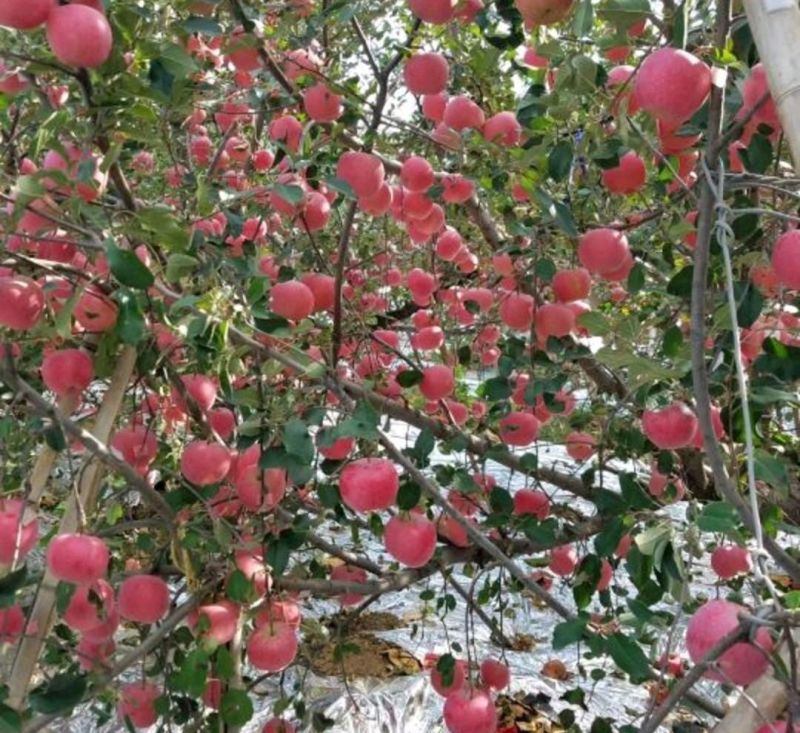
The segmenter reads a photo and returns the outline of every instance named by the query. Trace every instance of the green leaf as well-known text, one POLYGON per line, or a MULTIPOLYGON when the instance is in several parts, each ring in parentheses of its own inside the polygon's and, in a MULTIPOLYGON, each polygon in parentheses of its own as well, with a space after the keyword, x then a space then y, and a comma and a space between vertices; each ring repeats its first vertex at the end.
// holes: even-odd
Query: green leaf
POLYGON ((650 669, 648 660, 640 646, 635 641, 620 633, 608 637, 605 641, 605 648, 619 668, 626 672, 634 683, 638 684, 647 680, 649 676, 650 669))
POLYGON ((352 199, 358 199, 350 184, 342 179, 334 177, 330 177, 325 180, 327 186, 341 194, 347 198, 352 199))
POLYGON ((210 18, 195 16, 191 16, 180 24, 187 33, 201 33, 210 36, 218 36, 222 34, 223 30, 219 23, 210 18))
POLYGON ((418 505, 421 497, 421 490, 420 486, 413 482, 404 482, 399 489, 397 497, 397 502, 398 508, 402 511, 409 511, 418 505))
POLYGON ((731 505, 725 502, 717 501, 705 505, 697 519, 697 523, 698 527, 701 531, 714 533, 718 532, 729 533, 736 532, 740 525, 739 515, 735 508, 731 505))
POLYGON ((114 330, 122 343, 136 345, 146 337, 147 331, 145 320, 135 296, 127 291, 121 290, 115 295, 119 306, 118 315, 114 330))
POLYGON ((205 690, 208 670, 208 653, 202 649, 194 649, 186 655, 177 671, 170 676, 170 682, 177 689, 199 698, 205 690))
POLYGON ((165 69, 176 79, 184 79, 198 70, 198 66, 192 57, 181 47, 176 44, 171 44, 163 49, 159 58, 165 69))
POLYGON ((288 543, 283 537, 282 533, 277 538, 268 540, 268 544, 265 559, 275 575, 279 575, 283 573, 288 565, 291 549, 288 543))
POLYGON ((68 673, 62 673, 56 675, 48 682, 42 684, 30 692, 29 699, 31 708, 40 714, 56 714, 67 713, 80 703, 87 689, 87 676, 68 673))
POLYGON ((319 500, 323 507, 330 509, 335 508, 340 502, 340 496, 338 487, 332 484, 323 484, 318 487, 317 492, 319 500))
POLYGON ((200 263, 195 257, 181 253, 175 253, 168 256, 165 275, 168 282, 173 283, 177 282, 182 278, 192 274, 197 268, 200 263))
POLYGON ((588 330, 591 335, 596 336, 608 335, 613 329, 607 318, 597 311, 588 311, 579 315, 577 319, 578 324, 588 330))
POLYGON ((681 270, 675 275, 671 279, 667 285, 667 293, 678 297, 685 298, 690 297, 692 284, 693 274, 694 269, 692 265, 688 265, 681 270))
POLYGON ((750 282, 734 283, 735 294, 737 306, 737 317, 738 325, 743 328, 749 328, 757 320, 763 309, 765 301, 764 298, 757 288, 750 282))
POLYGON ((367 401, 363 401, 358 404, 350 417, 340 423, 333 429, 333 433, 336 438, 341 437, 352 437, 369 440, 378 438, 379 436, 377 429, 379 422, 379 415, 367 401))
POLYGON ((789 474, 787 464, 779 458, 763 450, 759 449, 755 453, 754 467, 756 479, 764 481, 775 489, 785 492, 788 496, 789 478, 789 474))
POLYGON ((405 369, 397 373, 396 380, 399 385, 404 388, 410 388, 420 383, 423 379, 423 375, 421 371, 414 369, 405 369))
POLYGON ((290 204, 295 205, 300 204, 305 198, 305 193, 302 187, 282 184, 274 184, 273 191, 279 196, 290 204))
POLYGON ((155 279, 153 275, 133 251, 120 249, 111 241, 107 241, 106 246, 106 253, 112 275, 123 285, 136 289, 146 289, 154 285, 155 279))
POLYGON ((485 381, 479 388, 479 395, 489 401, 492 402, 503 400, 511 396, 513 391, 510 383, 508 379, 504 377, 494 377, 485 381))
POLYGON ((24 586, 28 573, 26 564, 1 577, 0 578, 0 608, 8 607, 14 605, 17 591, 24 586))
POLYGON ((226 590, 227 597, 238 603, 250 603, 255 600, 255 590, 253 584, 241 570, 235 569, 227 581, 226 590))
POLYGON ((512 514, 514 507, 514 501, 509 491, 499 487, 492 488, 490 495, 490 505, 493 512, 504 514, 512 514))
POLYGON ((754 370, 759 373, 771 376, 783 381, 793 382, 800 379, 800 348, 782 343, 775 338, 769 337, 763 343, 763 354, 757 358, 754 364, 754 370))
POLYGON ((574 29, 576 36, 581 37, 588 35, 592 27, 594 17, 593 8, 591 0, 580 0, 575 12, 574 23, 574 29))
POLYGON ((679 354, 684 343, 684 336, 679 326, 673 325, 665 331, 662 344, 662 353, 669 358, 673 358, 679 354))
POLYGON ((572 166, 573 156, 573 149, 572 144, 568 141, 563 141, 558 143, 552 148, 548 157, 548 174, 556 181, 560 181, 566 178, 569 174, 572 166))
POLYGON ((20 713, 4 704, 0 703, 0 733, 19 733, 22 729, 22 718, 20 713))
POLYGON ((297 418, 293 418, 284 425, 283 432, 283 444, 287 452, 305 463, 309 463, 313 462, 315 453, 313 442, 309 434, 307 425, 301 420, 297 418))
POLYGON ((56 609, 59 615, 63 615, 68 607, 77 588, 76 584, 59 581, 56 587, 56 609))
POLYGON ((534 270, 536 277, 543 281, 548 283, 551 282, 557 270, 556 264, 549 258, 543 258, 537 259, 534 270))
POLYGON ((234 689, 229 689, 223 695, 220 704, 220 716, 225 723, 232 726, 242 726, 252 719, 254 712, 253 704, 249 696, 244 690, 234 689))
POLYGON ((752 137, 747 149, 740 151, 740 156, 747 170, 759 174, 763 174, 768 170, 772 162, 773 156, 773 152, 772 145, 767 137, 756 132, 752 137))
POLYGON ((578 642, 582 640, 585 634, 588 619, 580 616, 574 619, 557 624, 554 629, 552 647, 554 651, 558 651, 578 642))
POLYGON ((645 281, 645 270, 643 265, 637 262, 631 270, 627 279, 627 289, 629 293, 634 294, 639 292, 644 287, 645 281))

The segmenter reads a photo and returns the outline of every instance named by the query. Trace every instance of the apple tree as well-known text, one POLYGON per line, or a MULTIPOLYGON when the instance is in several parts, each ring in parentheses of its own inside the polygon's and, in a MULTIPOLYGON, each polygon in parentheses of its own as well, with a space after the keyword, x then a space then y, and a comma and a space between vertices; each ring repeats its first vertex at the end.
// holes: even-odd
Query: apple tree
MULTIPOLYGON (((78 708, 99 725, 115 717, 130 728, 323 730, 336 722, 314 713, 301 686, 287 687, 264 721, 257 713, 255 681, 304 664, 305 613, 316 598, 336 598, 352 620, 389 593, 447 614, 459 593, 473 622, 488 626, 496 649, 453 646, 430 665, 431 682, 450 733, 498 731, 497 696, 512 690, 503 620, 518 599, 530 597, 550 616, 552 653, 577 646, 581 660, 575 693, 611 673, 650 695, 627 720, 596 719, 586 731, 654 731, 686 714, 719 731, 791 730, 799 715, 796 648, 800 589, 798 444, 800 356, 798 184, 780 117, 744 11, 729 0, 284 0, 0 0, 0 731, 43 731, 78 708), (758 682, 727 717, 720 696, 758 682), (470 587, 457 583, 455 567, 475 578, 470 587)), ((563 729, 584 730, 566 713, 563 729)))

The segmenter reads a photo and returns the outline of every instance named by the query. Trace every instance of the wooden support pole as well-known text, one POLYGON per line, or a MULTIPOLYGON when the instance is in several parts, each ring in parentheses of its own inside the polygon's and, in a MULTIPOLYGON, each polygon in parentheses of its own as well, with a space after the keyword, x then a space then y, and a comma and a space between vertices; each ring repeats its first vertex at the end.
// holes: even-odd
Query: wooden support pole
POLYGON ((777 108, 785 136, 789 143, 793 159, 796 165, 800 164, 800 55, 796 52, 800 45, 800 9, 796 0, 743 0, 751 32, 767 75, 769 87, 777 108))
MULTIPOLYGON (((34 631, 23 638, 19 646, 9 678, 9 694, 7 704, 16 709, 23 709, 26 696, 38 662, 42 647, 52 625, 55 608, 57 580, 47 570, 39 587, 34 604, 27 623, 34 631)), ((136 348, 127 345, 121 353, 109 386, 95 420, 92 433, 99 440, 107 444, 133 372, 137 356, 136 348)), ((104 466, 91 456, 81 472, 78 490, 79 500, 83 509, 88 513, 93 510, 104 466)), ((59 526, 59 534, 76 532, 80 526, 81 511, 74 497, 70 497, 63 517, 59 526)))

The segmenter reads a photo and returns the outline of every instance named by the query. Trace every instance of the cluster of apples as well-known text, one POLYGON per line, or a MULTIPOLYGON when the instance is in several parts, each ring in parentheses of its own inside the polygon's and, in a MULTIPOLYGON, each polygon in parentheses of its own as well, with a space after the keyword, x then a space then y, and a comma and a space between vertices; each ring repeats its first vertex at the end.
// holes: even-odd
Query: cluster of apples
POLYGON ((443 712, 445 724, 449 733, 494 733, 499 723, 493 695, 509 687, 511 678, 510 671, 507 665, 489 656, 480 663, 478 681, 473 681, 466 661, 462 659, 451 660, 447 675, 443 674, 440 656, 433 654, 427 654, 424 661, 424 666, 430 669, 430 679, 431 685, 437 694, 445 699, 443 712))
POLYGON ((113 44, 113 33, 105 14, 102 0, 73 0, 68 4, 61 4, 55 0, 4 0, 0 10, 0 25, 19 30, 31 31, 45 24, 47 41, 55 57, 64 64, 75 67, 92 68, 101 66, 110 56, 113 44))

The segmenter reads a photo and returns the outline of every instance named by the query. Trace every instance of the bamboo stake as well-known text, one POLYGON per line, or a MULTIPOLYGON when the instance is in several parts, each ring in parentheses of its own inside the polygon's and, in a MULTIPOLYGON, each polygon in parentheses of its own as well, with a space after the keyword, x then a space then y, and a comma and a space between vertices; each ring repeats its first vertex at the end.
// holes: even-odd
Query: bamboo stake
POLYGON ((789 143, 793 158, 796 163, 800 162, 800 58, 795 51, 800 45, 800 9, 795 0, 744 0, 744 5, 750 28, 766 72, 770 90, 778 111, 785 135, 789 143))
MULTIPOLYGON (((22 709, 43 645, 52 625, 55 606, 57 581, 46 571, 38 590, 28 622, 31 632, 23 638, 18 649, 10 675, 8 705, 16 709, 22 709)), ((111 379, 110 385, 97 414, 92 433, 100 442, 107 443, 132 375, 137 355, 136 348, 127 345, 122 352, 111 379)), ((82 511, 92 512, 104 467, 97 459, 89 458, 82 468, 78 489, 78 499, 70 499, 59 527, 59 534, 78 531, 82 511)))

